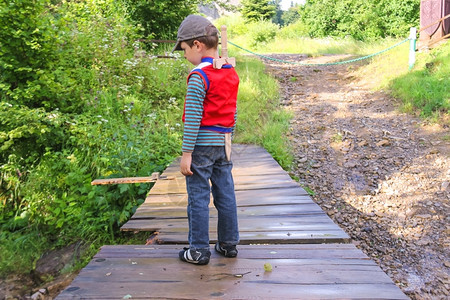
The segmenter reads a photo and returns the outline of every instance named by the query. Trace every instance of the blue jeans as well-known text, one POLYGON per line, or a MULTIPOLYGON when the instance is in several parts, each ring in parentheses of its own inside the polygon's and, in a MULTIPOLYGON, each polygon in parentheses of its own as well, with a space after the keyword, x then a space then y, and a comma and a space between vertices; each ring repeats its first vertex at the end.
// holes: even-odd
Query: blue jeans
POLYGON ((188 203, 187 210, 189 226, 189 232, 188 241, 191 249, 209 249, 209 213, 210 193, 212 192, 215 206, 218 212, 218 222, 217 227, 218 241, 222 243, 236 245, 239 241, 237 210, 234 188, 234 184, 231 172, 232 168, 232 162, 226 160, 225 150, 224 146, 196 146, 192 154, 192 159, 191 170, 194 174, 186 177, 186 181, 188 197, 188 203))

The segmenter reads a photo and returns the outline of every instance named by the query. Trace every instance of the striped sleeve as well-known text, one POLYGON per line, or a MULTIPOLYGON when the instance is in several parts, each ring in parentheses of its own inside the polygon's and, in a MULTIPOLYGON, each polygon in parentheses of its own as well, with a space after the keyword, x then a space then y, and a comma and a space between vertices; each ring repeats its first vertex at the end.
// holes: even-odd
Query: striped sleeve
POLYGON ((204 84, 202 78, 197 74, 192 74, 189 79, 187 86, 187 91, 185 101, 185 120, 183 137, 182 152, 193 152, 196 143, 201 122, 203 113, 203 103, 206 93, 204 84))

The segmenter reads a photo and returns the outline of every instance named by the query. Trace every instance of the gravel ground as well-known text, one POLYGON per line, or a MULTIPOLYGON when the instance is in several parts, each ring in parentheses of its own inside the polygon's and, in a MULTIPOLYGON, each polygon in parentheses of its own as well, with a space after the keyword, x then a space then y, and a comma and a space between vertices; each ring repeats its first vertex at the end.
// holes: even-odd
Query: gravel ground
MULTIPOLYGON (((382 91, 373 92, 367 85, 367 81, 353 76, 350 70, 358 67, 346 65, 310 67, 266 61, 267 70, 279 81, 282 94, 282 104, 294 114, 289 134, 295 151, 295 166, 290 173, 300 178, 300 183, 314 192, 313 198, 332 219, 351 236, 357 246, 376 262, 411 299, 448 299, 450 290, 449 220, 450 178, 450 132, 448 126, 432 124, 398 111, 396 101, 382 91)), ((273 55, 272 57, 293 61, 322 63, 345 58, 345 56, 327 56, 311 59, 303 55, 273 55)))

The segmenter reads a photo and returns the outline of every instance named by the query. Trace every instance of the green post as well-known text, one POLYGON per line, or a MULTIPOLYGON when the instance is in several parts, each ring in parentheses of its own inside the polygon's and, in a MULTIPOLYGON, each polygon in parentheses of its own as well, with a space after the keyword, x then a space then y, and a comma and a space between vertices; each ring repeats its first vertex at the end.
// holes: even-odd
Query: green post
POLYGON ((409 35, 410 42, 409 61, 409 70, 411 70, 414 66, 416 58, 415 51, 416 53, 416 40, 417 30, 415 27, 411 27, 410 30, 410 37, 409 35))

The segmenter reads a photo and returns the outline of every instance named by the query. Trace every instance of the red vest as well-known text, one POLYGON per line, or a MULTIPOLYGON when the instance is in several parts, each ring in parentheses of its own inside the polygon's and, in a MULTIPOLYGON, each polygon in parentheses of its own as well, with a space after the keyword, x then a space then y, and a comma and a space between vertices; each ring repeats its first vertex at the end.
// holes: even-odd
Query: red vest
MULTIPOLYGON (((213 58, 209 57, 202 58, 202 63, 192 70, 188 77, 188 82, 191 74, 199 74, 205 84, 206 95, 203 104, 203 114, 201 122, 201 126, 215 126, 226 127, 228 128, 234 126, 235 122, 236 105, 239 81, 239 78, 234 68, 230 65, 225 65, 220 69, 214 69, 212 64, 213 58)), ((183 113, 183 123, 185 120, 185 113, 183 113)))

